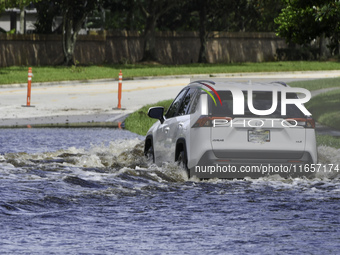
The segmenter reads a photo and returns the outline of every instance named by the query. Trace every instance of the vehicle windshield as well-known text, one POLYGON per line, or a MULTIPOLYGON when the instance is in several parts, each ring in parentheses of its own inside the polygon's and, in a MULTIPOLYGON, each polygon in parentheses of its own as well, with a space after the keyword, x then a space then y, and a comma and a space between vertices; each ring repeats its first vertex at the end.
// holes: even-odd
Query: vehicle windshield
MULTIPOLYGON (((220 104, 218 99, 215 96, 216 106, 213 100, 210 96, 208 96, 209 108, 209 114, 213 116, 220 117, 248 117, 257 118, 261 117, 280 118, 301 118, 306 117, 295 104, 286 104, 286 115, 281 115, 281 94, 282 93, 278 92, 278 100, 276 110, 272 114, 268 115, 258 115, 254 114, 249 110, 248 105, 248 96, 246 91, 243 91, 244 97, 244 115, 233 115, 233 99, 231 91, 217 91, 222 101, 222 105, 220 104)), ((271 91, 253 91, 253 107, 258 110, 269 110, 272 106, 272 98, 273 96, 271 91)), ((297 95, 294 93, 287 93, 287 99, 297 98, 297 95)))

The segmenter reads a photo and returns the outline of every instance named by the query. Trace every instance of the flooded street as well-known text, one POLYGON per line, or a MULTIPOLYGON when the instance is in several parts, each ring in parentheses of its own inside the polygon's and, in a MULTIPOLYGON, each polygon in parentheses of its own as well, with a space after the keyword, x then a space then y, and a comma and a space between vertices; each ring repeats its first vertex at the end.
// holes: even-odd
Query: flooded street
MULTIPOLYGON (((174 164, 164 164, 161 168, 151 164, 143 157, 143 137, 124 130, 108 129, 0 129, 0 250, 1 254, 208 254, 338 254, 340 247, 340 173, 321 173, 312 179, 282 179, 277 176, 252 180, 217 180, 201 181, 187 178, 185 171, 174 164)), ((322 164, 340 164, 340 151, 329 147, 318 147, 319 159, 322 164)))

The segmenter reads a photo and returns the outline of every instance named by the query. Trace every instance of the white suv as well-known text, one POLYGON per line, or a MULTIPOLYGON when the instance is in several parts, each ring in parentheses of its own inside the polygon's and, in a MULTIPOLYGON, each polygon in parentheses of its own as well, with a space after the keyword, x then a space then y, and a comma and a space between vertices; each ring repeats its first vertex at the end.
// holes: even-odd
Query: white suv
POLYGON ((270 174, 278 174, 283 177, 307 175, 310 171, 304 171, 308 165, 317 163, 317 154, 315 132, 315 123, 301 102, 307 102, 294 92, 289 92, 295 90, 282 82, 245 84, 247 83, 200 81, 194 81, 181 90, 165 114, 163 107, 153 107, 149 109, 148 117, 159 119, 149 130, 146 136, 144 152, 149 157, 158 165, 167 162, 179 161, 188 171, 189 177, 194 176, 201 178, 240 178, 249 177, 256 178, 270 174))

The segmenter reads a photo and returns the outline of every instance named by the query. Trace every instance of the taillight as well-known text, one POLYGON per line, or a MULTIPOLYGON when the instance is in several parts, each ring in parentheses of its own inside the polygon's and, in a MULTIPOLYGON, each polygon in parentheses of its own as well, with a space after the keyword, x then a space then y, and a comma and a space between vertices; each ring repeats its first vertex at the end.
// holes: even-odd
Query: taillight
POLYGON ((313 118, 309 117, 305 118, 292 118, 286 119, 287 122, 294 126, 302 126, 306 128, 315 128, 315 122, 313 118))
POLYGON ((306 119, 306 128, 315 128, 315 120, 314 119, 309 117, 309 118, 306 119))
POLYGON ((224 124, 226 125, 233 119, 229 117, 214 117, 203 115, 199 117, 199 118, 192 127, 192 128, 205 127, 212 127, 217 124, 215 123, 218 122, 218 125, 224 124))

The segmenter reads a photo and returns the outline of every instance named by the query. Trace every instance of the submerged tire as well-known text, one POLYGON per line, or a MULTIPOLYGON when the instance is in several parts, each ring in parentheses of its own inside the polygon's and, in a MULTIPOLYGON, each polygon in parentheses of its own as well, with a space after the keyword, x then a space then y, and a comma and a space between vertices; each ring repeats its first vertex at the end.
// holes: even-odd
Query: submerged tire
POLYGON ((154 158, 154 154, 153 147, 151 146, 144 152, 146 159, 147 157, 147 160, 153 163, 155 162, 154 158))
POLYGON ((176 163, 180 166, 184 169, 185 169, 188 175, 188 178, 190 178, 190 172, 187 166, 187 158, 186 154, 182 149, 179 154, 176 163))

